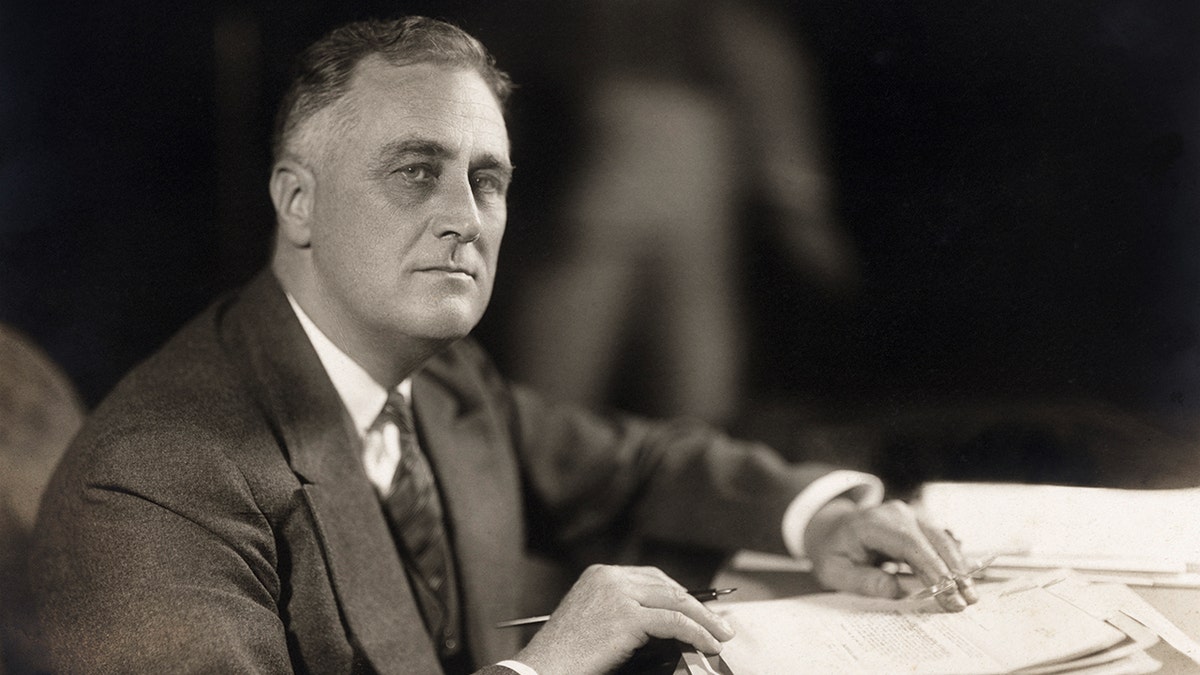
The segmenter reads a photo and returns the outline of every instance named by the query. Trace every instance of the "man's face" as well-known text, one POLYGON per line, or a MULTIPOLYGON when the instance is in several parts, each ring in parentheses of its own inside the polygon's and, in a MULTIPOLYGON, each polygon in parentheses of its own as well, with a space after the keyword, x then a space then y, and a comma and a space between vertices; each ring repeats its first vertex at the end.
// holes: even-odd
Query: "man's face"
POLYGON ((316 185, 312 207, 311 274, 321 313, 333 324, 325 327, 361 343, 386 343, 401 337, 440 340, 464 337, 479 321, 490 298, 506 216, 506 193, 511 175, 508 135, 498 102, 477 72, 424 64, 395 67, 374 57, 360 62, 345 100, 353 123, 326 142, 312 165, 316 185))

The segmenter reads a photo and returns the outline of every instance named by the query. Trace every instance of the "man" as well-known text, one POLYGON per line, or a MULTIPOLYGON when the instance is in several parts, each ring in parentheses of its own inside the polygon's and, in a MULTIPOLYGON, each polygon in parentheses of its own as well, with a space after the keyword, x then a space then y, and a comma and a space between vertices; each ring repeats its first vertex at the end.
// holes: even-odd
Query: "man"
MULTIPOLYGON (((466 335, 479 321, 491 292, 512 169, 502 109, 509 83, 475 39, 442 22, 413 18, 343 26, 308 49, 278 117, 270 190, 279 224, 272 266, 240 292, 217 302, 118 386, 77 439, 47 490, 36 535, 35 580, 47 648, 56 671, 353 672, 410 673, 602 673, 617 667, 650 638, 678 639, 711 653, 733 636, 723 621, 657 568, 590 566, 526 647, 494 622, 515 617, 526 540, 547 538, 566 550, 624 538, 808 553, 828 586, 895 596, 896 580, 870 565, 883 558, 906 560, 928 584, 965 569, 955 542, 896 503, 877 506, 879 486, 872 477, 811 466, 788 467, 763 447, 735 442, 710 430, 588 415, 505 383, 466 335)), ((968 579, 939 601, 958 610, 976 599, 968 579)))

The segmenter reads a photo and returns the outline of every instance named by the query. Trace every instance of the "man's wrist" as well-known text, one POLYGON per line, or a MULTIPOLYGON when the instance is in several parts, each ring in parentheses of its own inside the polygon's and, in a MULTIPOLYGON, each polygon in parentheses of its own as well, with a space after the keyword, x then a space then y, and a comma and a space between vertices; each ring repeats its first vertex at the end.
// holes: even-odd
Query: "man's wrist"
POLYGON ((781 528, 784 544, 792 557, 801 558, 805 556, 805 537, 811 521, 818 511, 835 499, 841 497, 851 500, 859 507, 870 507, 882 503, 884 489, 882 481, 872 474, 849 470, 835 470, 815 480, 796 496, 785 512, 781 528))

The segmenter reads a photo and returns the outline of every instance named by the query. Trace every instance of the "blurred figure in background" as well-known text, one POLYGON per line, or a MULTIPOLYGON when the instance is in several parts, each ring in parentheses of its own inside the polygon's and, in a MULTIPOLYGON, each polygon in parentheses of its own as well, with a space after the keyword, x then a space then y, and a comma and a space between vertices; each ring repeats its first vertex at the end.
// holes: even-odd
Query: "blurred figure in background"
POLYGON ((588 6, 592 72, 585 74, 586 146, 569 186, 563 216, 564 241, 547 267, 529 278, 517 302, 513 361, 515 376, 563 397, 593 405, 623 405, 646 413, 693 416, 718 424, 728 423, 739 411, 746 341, 739 280, 739 229, 746 204, 758 199, 777 228, 772 236, 801 270, 838 289, 850 287, 856 275, 852 251, 834 222, 811 68, 786 24, 761 7, 721 0, 694 2, 656 0, 652 2, 596 2, 588 6), (626 401, 613 391, 614 382, 631 380, 647 389, 626 401), (633 369, 624 356, 638 354, 633 369))
POLYGON ((57 462, 83 421, 85 410, 71 381, 48 355, 22 334, 0 323, 0 674, 36 672, 37 659, 28 630, 33 607, 27 586, 27 553, 40 497, 57 462))

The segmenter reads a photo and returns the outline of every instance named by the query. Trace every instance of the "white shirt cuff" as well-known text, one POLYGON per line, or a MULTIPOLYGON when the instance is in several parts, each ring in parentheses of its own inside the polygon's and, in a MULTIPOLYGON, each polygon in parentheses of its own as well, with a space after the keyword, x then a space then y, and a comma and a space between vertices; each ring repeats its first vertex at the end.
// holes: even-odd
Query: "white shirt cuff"
POLYGON ((861 507, 872 507, 882 503, 884 488, 882 481, 872 474, 849 470, 835 470, 812 482, 796 496, 786 510, 782 522, 782 536, 787 549, 794 558, 803 558, 805 554, 803 544, 805 532, 809 523, 818 510, 837 497, 845 496, 853 500, 861 507))
POLYGON ((496 665, 508 668, 516 672, 520 675, 539 675, 536 671, 530 667, 520 662, 513 660, 507 660, 497 663, 496 665))

